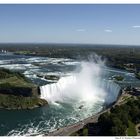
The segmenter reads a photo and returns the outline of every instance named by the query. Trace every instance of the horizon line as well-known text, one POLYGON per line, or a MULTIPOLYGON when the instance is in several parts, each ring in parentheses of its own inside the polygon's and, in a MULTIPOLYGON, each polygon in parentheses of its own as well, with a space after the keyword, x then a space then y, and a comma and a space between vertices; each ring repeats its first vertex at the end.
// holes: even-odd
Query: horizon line
POLYGON ((111 44, 103 43, 105 44, 101 43, 62 43, 50 42, 46 43, 48 42, 0 42, 0 46, 2 44, 38 44, 42 45, 40 44, 44 45, 42 44, 46 45, 44 44, 48 45, 46 44, 59 45, 108 45, 111 46, 109 45, 118 46, 140 46, 140 43, 139 45, 137 44, 111 44))

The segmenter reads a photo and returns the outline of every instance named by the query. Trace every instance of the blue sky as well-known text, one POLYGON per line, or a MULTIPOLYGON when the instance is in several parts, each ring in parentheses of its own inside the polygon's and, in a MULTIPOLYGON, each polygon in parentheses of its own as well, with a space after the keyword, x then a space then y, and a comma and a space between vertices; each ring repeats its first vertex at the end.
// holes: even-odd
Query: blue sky
POLYGON ((102 44, 125 44, 140 45, 140 5, 110 5, 106 4, 98 5, 94 4, 90 5, 60 5, 62 4, 54 5, 48 5, 50 4, 42 5, 4 5, 0 4, 0 43, 7 42, 12 42, 21 43, 19 42, 28 43, 72 43, 79 43, 102 44))

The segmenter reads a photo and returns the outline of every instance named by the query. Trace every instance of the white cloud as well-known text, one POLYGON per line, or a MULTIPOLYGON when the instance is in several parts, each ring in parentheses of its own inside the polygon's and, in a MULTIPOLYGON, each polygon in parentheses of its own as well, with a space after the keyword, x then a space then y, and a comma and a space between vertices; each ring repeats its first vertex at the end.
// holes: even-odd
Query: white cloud
POLYGON ((131 27, 133 28, 140 28, 140 25, 135 25, 133 26, 131 27))
POLYGON ((81 32, 85 32, 87 30, 82 28, 80 29, 76 29, 76 31, 81 32))
POLYGON ((104 31, 110 33, 113 31, 109 29, 105 29, 104 31))

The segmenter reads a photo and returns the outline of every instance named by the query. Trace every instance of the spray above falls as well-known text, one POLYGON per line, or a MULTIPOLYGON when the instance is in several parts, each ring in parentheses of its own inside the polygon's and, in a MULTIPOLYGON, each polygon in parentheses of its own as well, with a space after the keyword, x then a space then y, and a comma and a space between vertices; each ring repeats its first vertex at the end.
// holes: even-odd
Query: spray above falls
POLYGON ((82 62, 75 72, 69 76, 63 77, 59 79, 57 83, 49 84, 45 85, 40 87, 41 94, 41 98, 45 99, 50 103, 60 102, 63 103, 71 103, 88 102, 86 103, 92 102, 92 103, 100 101, 100 102, 109 103, 114 102, 117 98, 120 88, 117 84, 111 81, 104 80, 103 75, 104 77, 105 72, 103 67, 104 65, 105 64, 100 61, 95 61, 91 62, 82 62))

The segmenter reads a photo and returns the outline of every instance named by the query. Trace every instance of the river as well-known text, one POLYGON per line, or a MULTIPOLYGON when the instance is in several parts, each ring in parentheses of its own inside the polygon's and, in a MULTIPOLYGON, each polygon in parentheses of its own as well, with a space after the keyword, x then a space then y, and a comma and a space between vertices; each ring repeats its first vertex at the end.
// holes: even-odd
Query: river
POLYGON ((115 100, 118 94, 120 87, 126 85, 134 85, 139 84, 139 80, 136 79, 133 73, 130 73, 125 71, 106 67, 105 65, 96 65, 95 62, 82 62, 79 60, 60 58, 39 57, 33 56, 29 56, 9 54, 0 54, 0 67, 2 67, 16 71, 20 71, 21 72, 34 83, 41 87, 41 97, 49 101, 49 106, 38 108, 31 110, 8 110, 0 109, 0 135, 4 136, 9 135, 13 135, 17 136, 22 135, 28 136, 33 135, 42 135, 68 125, 73 124, 88 117, 101 111, 103 107, 106 102, 110 103, 110 102, 115 100), (54 75, 61 78, 57 81, 38 77, 38 75, 54 75), (113 80, 112 76, 119 75, 124 76, 124 80, 119 82, 113 80), (63 84, 66 86, 62 88, 63 84), (77 80, 71 80, 76 79, 77 80))

